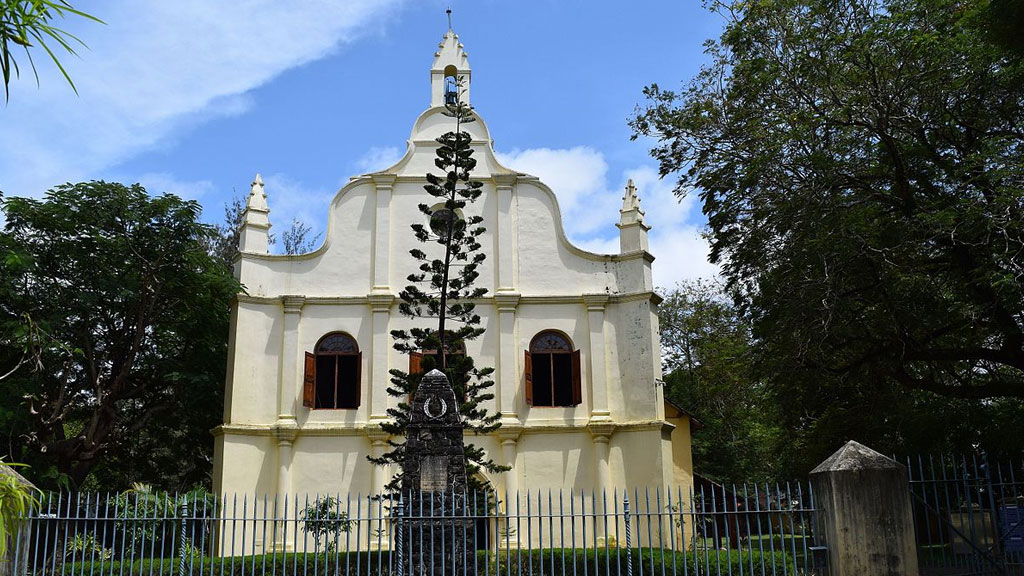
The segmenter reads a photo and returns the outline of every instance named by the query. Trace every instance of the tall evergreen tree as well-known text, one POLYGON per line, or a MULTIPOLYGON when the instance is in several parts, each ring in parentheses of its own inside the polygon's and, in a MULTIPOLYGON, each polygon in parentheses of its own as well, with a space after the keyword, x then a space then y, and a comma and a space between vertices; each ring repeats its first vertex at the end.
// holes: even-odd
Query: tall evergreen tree
MULTIPOLYGON (((471 356, 465 354, 465 342, 480 337, 484 332, 473 301, 487 295, 487 289, 473 286, 479 275, 478 267, 485 259, 479 239, 485 231, 481 215, 464 215, 463 210, 481 195, 482 182, 470 179, 476 164, 471 146, 471 135, 462 130, 462 125, 475 121, 471 107, 461 100, 461 90, 457 88, 456 97, 444 113, 455 120, 455 129, 439 137, 435 163, 444 175, 427 174, 426 192, 439 202, 417 206, 430 224, 417 223, 410 225, 416 238, 426 249, 415 248, 409 252, 419 264, 419 272, 408 275, 409 284, 400 294, 399 311, 408 318, 437 320, 435 326, 391 331, 395 349, 405 354, 422 354, 420 370, 410 373, 391 369, 390 395, 401 399, 397 407, 387 410, 393 420, 380 426, 393 437, 389 442, 391 450, 376 459, 368 457, 376 465, 402 464, 405 452, 404 436, 410 417, 410 400, 424 374, 435 368, 446 374, 460 403, 459 408, 465 430, 477 434, 487 434, 500 427, 498 414, 490 414, 483 403, 493 399, 493 367, 477 368, 471 356)), ((464 445, 470 489, 484 488, 475 475, 481 469, 494 473, 508 470, 487 457, 483 450, 470 442, 464 445)), ((386 487, 390 490, 399 490, 402 475, 400 471, 386 487)))

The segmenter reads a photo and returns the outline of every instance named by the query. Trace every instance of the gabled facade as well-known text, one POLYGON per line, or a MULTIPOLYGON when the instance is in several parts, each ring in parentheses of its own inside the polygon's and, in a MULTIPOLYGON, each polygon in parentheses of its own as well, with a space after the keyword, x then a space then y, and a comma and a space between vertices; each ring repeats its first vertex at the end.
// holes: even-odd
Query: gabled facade
MULTIPOLYGON (((224 424, 215 429, 215 491, 277 496, 296 493, 372 493, 381 491, 393 471, 370 464, 365 457, 385 451, 387 437, 378 426, 396 400, 386 394, 390 368, 415 369, 415 360, 392 349, 391 330, 412 327, 411 321, 399 314, 396 296, 417 266, 408 251, 419 246, 408 226, 424 219, 416 205, 433 200, 423 189, 426 173, 434 169, 436 138, 453 129, 454 120, 445 114, 446 85, 456 77, 464 78, 463 102, 469 99, 472 78, 467 56, 454 31, 446 32, 430 71, 430 106, 415 121, 403 158, 391 168, 352 178, 332 199, 324 243, 312 253, 294 256, 268 254, 269 210, 263 183, 257 174, 248 199, 235 273, 246 289, 233 306, 224 424)), ((676 411, 667 414, 662 389, 656 308, 660 298, 653 291, 646 225, 635 187, 629 182, 619 215, 620 253, 607 255, 589 253, 572 245, 565 236, 555 193, 537 178, 505 167, 496 160, 486 121, 477 113, 477 121, 463 126, 472 136, 477 165, 472 177, 484 183, 482 198, 466 209, 482 215, 487 231, 481 242, 486 255, 477 284, 489 290, 476 306, 487 333, 465 345, 478 366, 495 366, 492 411, 501 415, 502 429, 489 437, 473 439, 498 463, 511 465, 511 471, 486 479, 499 491, 550 489, 605 490, 627 487, 691 485, 689 417, 676 411)))

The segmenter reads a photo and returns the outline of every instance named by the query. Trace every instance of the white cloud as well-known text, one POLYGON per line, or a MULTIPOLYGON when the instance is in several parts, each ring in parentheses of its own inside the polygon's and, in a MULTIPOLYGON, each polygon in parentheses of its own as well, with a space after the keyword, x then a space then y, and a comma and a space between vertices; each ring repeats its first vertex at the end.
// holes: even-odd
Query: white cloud
POLYGON ((37 195, 54 182, 95 178, 98 172, 167 139, 176 129, 214 117, 240 114, 251 106, 246 93, 293 67, 321 58, 357 36, 369 21, 391 11, 400 0, 309 1, 300 3, 263 0, 212 2, 205 0, 179 0, 175 2, 139 2, 135 0, 111 0, 92 5, 87 9, 107 22, 105 26, 71 18, 63 24, 87 42, 90 48, 80 50, 81 58, 62 58, 79 91, 77 98, 44 55, 36 55, 41 80, 38 90, 30 70, 23 66, 21 78, 13 83, 11 100, 0 112, 0 189, 11 195, 37 195))
POLYGON ((159 195, 165 193, 173 194, 188 200, 201 200, 208 195, 215 192, 215 188, 212 182, 208 180, 190 181, 179 180, 170 173, 147 173, 131 180, 141 183, 151 195, 159 195))
POLYGON ((619 252, 620 245, 618 237, 599 236, 579 240, 569 239, 578 247, 586 251, 598 254, 611 254, 619 252))
POLYGON ((506 153, 497 153, 497 158, 503 165, 538 177, 556 193, 567 234, 573 237, 579 237, 593 232, 617 217, 617 202, 613 196, 599 193, 607 190, 607 178, 608 166, 602 154, 588 147, 581 146, 568 149, 539 148, 513 151, 506 153))
POLYGON ((653 282, 656 287, 671 288, 681 280, 699 278, 711 278, 719 273, 718 267, 706 261, 709 247, 706 241, 701 237, 699 228, 691 224, 663 227, 652 229, 650 239, 650 251, 657 258, 652 265, 653 282))
POLYGON ((392 166, 401 159, 403 152, 397 147, 372 147, 362 156, 356 160, 355 165, 358 172, 363 173, 368 173, 378 171, 392 166))
POLYGON ((719 268, 707 262, 708 244, 700 235, 703 218, 694 212, 697 198, 692 193, 681 200, 673 192, 673 183, 661 180, 653 167, 645 165, 626 170, 614 181, 608 176, 608 165, 601 153, 587 147, 575 147, 570 149, 529 149, 497 154, 499 161, 508 167, 537 176, 554 191, 558 199, 566 232, 572 242, 584 250, 599 253, 617 253, 619 249, 619 234, 614 225, 617 221, 627 179, 632 179, 638 190, 647 223, 652 226, 649 238, 650 251, 657 257, 652 269, 655 286, 671 287, 683 279, 715 276, 719 268))
POLYGON ((289 229, 293 220, 297 220, 311 228, 311 236, 321 235, 315 246, 319 246, 325 236, 326 218, 330 203, 337 191, 333 190, 310 188, 305 184, 283 173, 275 173, 263 177, 270 211, 270 219, 273 226, 272 231, 278 238, 278 243, 272 248, 272 252, 283 253, 281 234, 289 229))

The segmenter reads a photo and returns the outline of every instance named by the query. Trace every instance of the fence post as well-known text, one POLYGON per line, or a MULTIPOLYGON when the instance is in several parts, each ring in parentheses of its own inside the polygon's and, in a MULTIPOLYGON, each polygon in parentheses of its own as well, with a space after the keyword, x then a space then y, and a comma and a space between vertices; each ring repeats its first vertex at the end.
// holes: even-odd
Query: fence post
POLYGON ((179 576, 185 576, 186 564, 186 521, 189 511, 187 496, 187 494, 183 499, 181 510, 181 526, 179 552, 179 576))
POLYGON ((625 535, 627 559, 626 568, 626 576, 633 576, 632 559, 632 554, 631 550, 632 544, 631 532, 630 509, 628 495, 627 491, 624 490, 624 495, 623 506, 625 525, 625 535))
POLYGON ((397 576, 404 576, 404 553, 403 528, 402 519, 404 511, 404 497, 400 492, 398 506, 396 512, 396 519, 394 523, 395 537, 395 552, 397 555, 397 561, 396 572, 397 576))
POLYGON ((906 468, 893 460, 854 441, 850 441, 809 473, 816 495, 816 534, 824 538, 827 547, 831 576, 858 576, 868 574, 880 576, 918 576, 919 572, 912 509, 906 468))

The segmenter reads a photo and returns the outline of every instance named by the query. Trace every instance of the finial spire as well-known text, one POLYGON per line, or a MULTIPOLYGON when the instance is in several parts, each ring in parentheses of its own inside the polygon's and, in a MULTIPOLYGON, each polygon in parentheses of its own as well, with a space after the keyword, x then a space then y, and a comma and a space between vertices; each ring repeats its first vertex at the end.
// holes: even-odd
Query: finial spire
POLYGON ((620 230, 620 251, 624 253, 639 250, 648 251, 647 231, 651 228, 645 223, 644 213, 640 208, 640 200, 637 193, 637 189, 633 181, 629 179, 626 186, 622 207, 620 211, 620 222, 616 225, 620 230))
POLYGON ((239 251, 247 253, 267 253, 269 245, 269 230, 271 226, 269 219, 269 209, 262 176, 257 173, 251 185, 251 190, 247 201, 239 236, 239 251))
POLYGON ((247 208, 254 210, 268 210, 267 200, 265 192, 264 183, 260 174, 258 172, 251 184, 251 190, 250 195, 247 201, 247 208))
POLYGON ((642 220, 643 213, 640 209, 639 205, 640 201, 637 194, 637 190, 632 179, 629 179, 626 187, 626 193, 623 198, 623 204, 620 212, 627 212, 631 210, 637 210, 641 216, 640 220, 642 220))
POLYGON ((448 29, 452 29, 452 17, 451 19, 452 11, 450 7, 450 5, 446 11, 448 22, 448 29))

